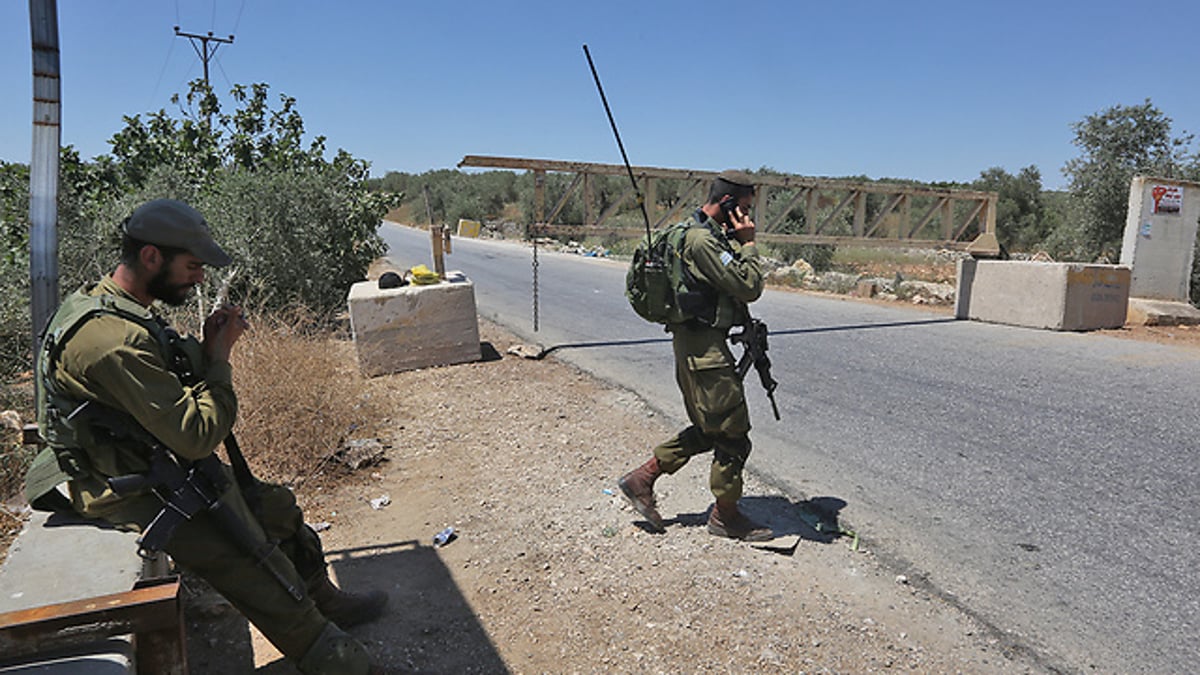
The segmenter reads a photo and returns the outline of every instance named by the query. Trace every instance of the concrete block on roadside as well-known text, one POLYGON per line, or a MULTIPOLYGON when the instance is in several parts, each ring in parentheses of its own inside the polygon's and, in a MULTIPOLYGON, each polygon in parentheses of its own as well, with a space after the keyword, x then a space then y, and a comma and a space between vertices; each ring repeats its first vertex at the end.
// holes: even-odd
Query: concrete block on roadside
POLYGON ((879 286, 876 281, 868 279, 862 279, 857 282, 853 294, 858 297, 867 298, 873 298, 878 294, 879 286))
POLYGON ((1140 298, 1130 298, 1127 323, 1135 325, 1162 326, 1195 325, 1200 324, 1200 310, 1185 302, 1177 302, 1140 298))
POLYGON ((398 288, 380 289, 375 282, 367 281, 354 284, 348 296, 350 319, 360 369, 367 377, 438 365, 448 365, 480 360, 481 354, 473 283, 460 272, 447 272, 447 280, 436 284, 403 286, 398 288))
POLYGON ((957 318, 1063 331, 1083 331, 1124 326, 1128 307, 1131 270, 1125 266, 1090 264, 976 260, 959 260, 955 314, 957 318))

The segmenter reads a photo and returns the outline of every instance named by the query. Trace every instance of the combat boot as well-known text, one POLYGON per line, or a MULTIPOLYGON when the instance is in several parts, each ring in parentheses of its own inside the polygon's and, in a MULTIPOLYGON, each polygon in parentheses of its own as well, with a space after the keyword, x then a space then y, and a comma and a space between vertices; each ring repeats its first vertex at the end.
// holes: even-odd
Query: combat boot
POLYGON ((654 530, 658 532, 664 532, 665 528, 662 517, 657 510, 653 489, 654 482, 662 473, 656 458, 652 456, 648 461, 619 479, 618 484, 622 492, 639 514, 646 518, 654 530))
POLYGON ((304 675, 373 675, 386 672, 379 666, 371 663, 371 659, 362 644, 332 623, 328 622, 314 643, 296 664, 298 670, 304 675))
POLYGON ((740 512, 736 500, 716 500, 710 512, 707 527, 709 533, 718 536, 752 542, 758 542, 769 541, 775 538, 774 532, 769 528, 750 519, 740 512))
POLYGON ((309 594, 320 612, 328 619, 343 629, 371 621, 381 616, 388 602, 388 595, 381 591, 372 591, 360 594, 346 592, 334 585, 327 575, 321 574, 309 587, 309 594))

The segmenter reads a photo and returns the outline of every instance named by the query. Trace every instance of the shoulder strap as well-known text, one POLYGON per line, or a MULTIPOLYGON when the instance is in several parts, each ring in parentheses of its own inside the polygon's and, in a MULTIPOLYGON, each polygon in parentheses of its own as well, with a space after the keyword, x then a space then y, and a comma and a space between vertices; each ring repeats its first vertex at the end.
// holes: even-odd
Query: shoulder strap
POLYGON ((157 340, 167 354, 170 340, 165 327, 149 309, 131 300, 110 294, 90 294, 91 287, 84 286, 65 299, 47 327, 42 337, 39 370, 43 379, 43 384, 48 392, 56 392, 51 375, 57 365, 64 345, 90 319, 106 314, 113 315, 142 326, 157 340))

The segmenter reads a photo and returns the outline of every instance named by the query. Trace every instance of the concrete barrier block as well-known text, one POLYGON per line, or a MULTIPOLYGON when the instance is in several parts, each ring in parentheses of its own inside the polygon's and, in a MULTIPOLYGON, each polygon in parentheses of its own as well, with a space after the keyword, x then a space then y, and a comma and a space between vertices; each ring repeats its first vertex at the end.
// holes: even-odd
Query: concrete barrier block
POLYGON ((35 511, 14 543, 0 571, 0 612, 8 612, 95 596, 118 593, 130 590, 139 578, 142 567, 142 560, 137 554, 137 534, 119 531, 85 519, 35 511))
POLYGON ((958 265, 958 283, 956 305, 956 318, 1056 330, 1078 331, 1120 327, 1124 325, 1129 302, 1130 268, 1123 266, 1087 264, 1010 261, 961 260, 958 265))
POLYGON ((473 283, 459 272, 448 272, 446 282, 424 286, 412 285, 390 289, 380 289, 375 281, 355 283, 347 297, 354 340, 360 368, 365 375, 372 376, 437 365, 446 365, 475 361, 481 358, 478 324, 473 283))

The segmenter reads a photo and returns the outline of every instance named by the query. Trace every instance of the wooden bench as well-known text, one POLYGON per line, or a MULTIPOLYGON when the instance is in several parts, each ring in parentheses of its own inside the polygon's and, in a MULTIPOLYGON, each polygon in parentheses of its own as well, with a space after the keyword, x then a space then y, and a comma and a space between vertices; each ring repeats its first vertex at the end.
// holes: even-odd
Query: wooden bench
MULTIPOLYGON (((13 544, 0 571, 0 673, 187 673, 179 578, 168 574, 167 558, 162 554, 146 561, 137 554, 136 534, 121 532, 96 521, 35 511, 13 544)), ((31 441, 27 424, 25 442, 31 441)), ((37 443, 36 426, 31 437, 37 443)))

